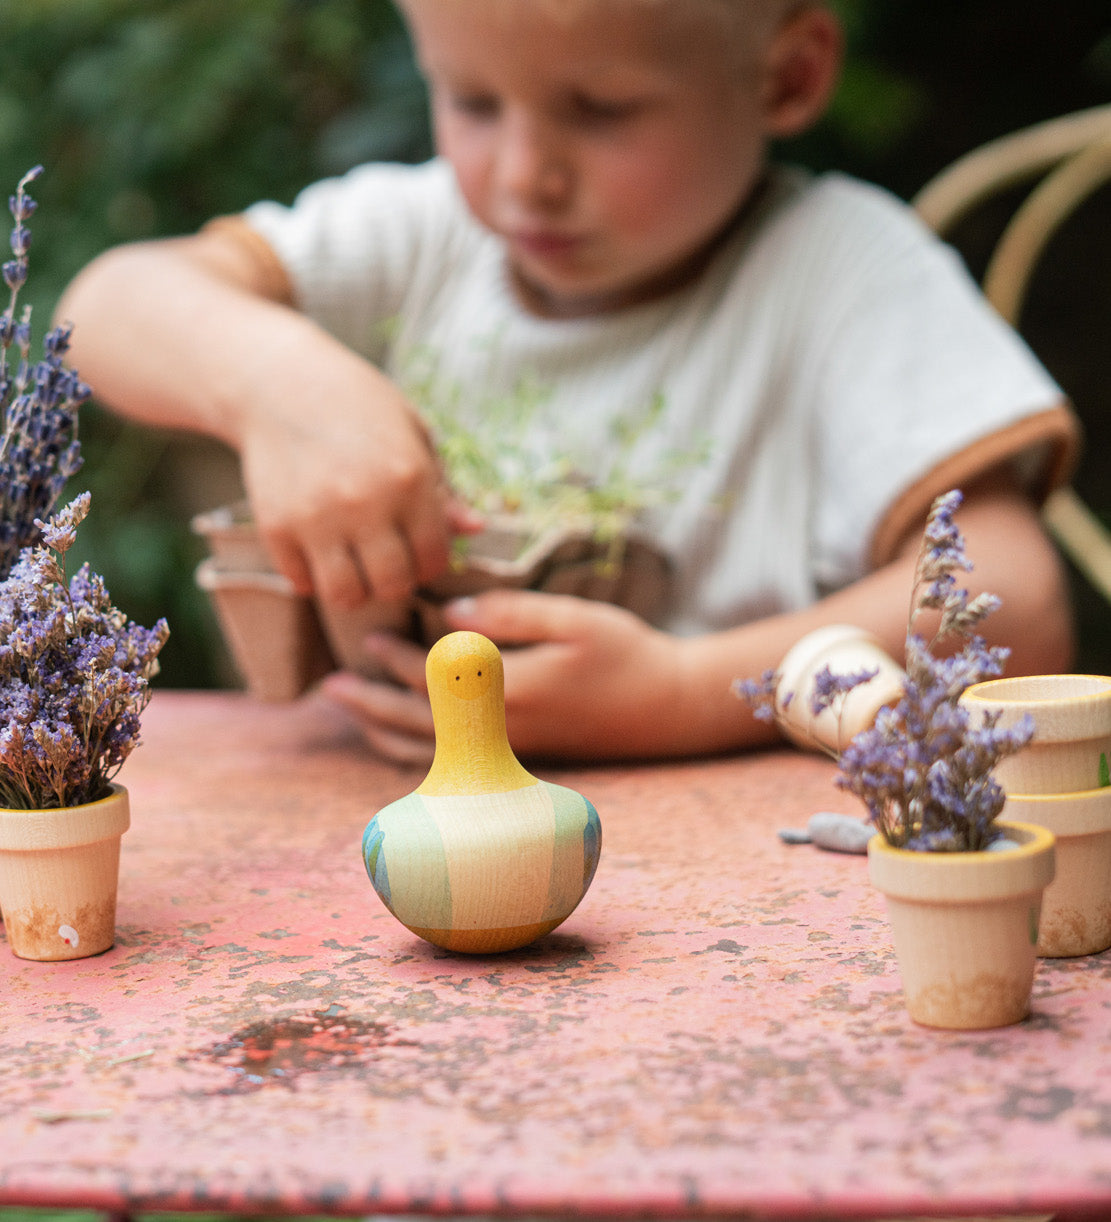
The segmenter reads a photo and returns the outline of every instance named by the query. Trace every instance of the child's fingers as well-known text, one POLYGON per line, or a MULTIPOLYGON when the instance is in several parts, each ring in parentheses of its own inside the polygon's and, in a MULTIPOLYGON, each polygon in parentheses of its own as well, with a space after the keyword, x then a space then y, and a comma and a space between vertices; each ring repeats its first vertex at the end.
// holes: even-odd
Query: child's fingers
POLYGON ((480 512, 459 498, 452 495, 448 499, 446 514, 449 529, 453 536, 458 535, 471 536, 479 533, 486 527, 486 520, 480 512))
POLYGON ((371 587, 368 579, 364 578, 365 564, 358 559, 353 551, 340 539, 313 548, 309 553, 309 562, 312 574, 313 590, 322 601, 342 608, 352 608, 361 604, 366 598, 371 587))
POLYGON ((353 555, 357 558, 365 583, 364 594, 381 601, 393 601, 405 598, 417 584, 416 560, 405 537, 397 530, 363 534, 355 543, 353 555))
POLYGON ((373 717, 368 716, 361 701, 350 701, 342 696, 334 696, 335 703, 344 707, 353 718, 370 747, 379 755, 398 764, 428 767, 431 763, 434 755, 434 739, 427 734, 415 733, 376 721, 373 717))
POLYGON ((436 577, 447 567, 450 555, 450 539, 442 498, 423 499, 415 505, 409 519, 398 524, 363 526, 349 541, 340 534, 311 544, 308 549, 313 588, 323 601, 346 607, 357 606, 368 597, 388 602, 404 599, 419 585, 436 577))
POLYGON ((422 646, 391 633, 374 633, 367 637, 364 644, 368 656, 377 661, 393 680, 403 687, 415 692, 427 693, 425 666, 427 650, 422 646))
POLYGON ((320 685, 322 693, 349 712, 355 719, 370 744, 383 755, 402 763, 430 763, 434 748, 434 729, 427 699, 423 693, 385 683, 370 682, 350 673, 338 672, 326 677, 320 685))
POLYGON ((263 539, 277 572, 289 579, 296 593, 307 597, 312 595, 314 590, 312 571, 303 552, 290 538, 272 533, 263 532, 263 539))
POLYGON ((596 629, 600 617, 629 614, 613 606, 568 595, 559 595, 533 591, 496 590, 472 597, 454 600, 444 607, 445 620, 452 629, 477 631, 501 644, 518 645, 542 642, 571 641, 596 629))
POLYGON ((420 585, 432 581, 446 569, 450 560, 452 540, 455 534, 461 533, 454 520, 457 515, 465 525, 470 520, 453 508, 455 503, 445 484, 440 483, 430 496, 417 497, 407 509, 404 528, 412 565, 412 583, 406 593, 420 585))
POLYGON ((399 765, 428 768, 431 764, 435 753, 434 742, 423 738, 412 738, 386 730, 381 727, 363 722, 361 729, 370 747, 379 755, 399 765))

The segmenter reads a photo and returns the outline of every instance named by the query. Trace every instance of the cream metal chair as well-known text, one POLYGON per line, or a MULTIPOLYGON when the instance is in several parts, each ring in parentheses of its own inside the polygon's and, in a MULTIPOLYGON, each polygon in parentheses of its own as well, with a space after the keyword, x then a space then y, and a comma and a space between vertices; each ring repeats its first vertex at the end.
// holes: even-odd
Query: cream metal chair
MULTIPOLYGON (((1030 182, 1037 182, 1014 212, 996 243, 983 278, 984 292, 1004 318, 1018 327, 1029 284, 1047 245, 1058 229, 1097 189, 1111 180, 1111 104, 1079 112, 1027 128, 987 144, 956 161, 924 187, 913 202, 920 216, 939 234, 947 237, 962 218, 997 194, 1030 182)), ((1045 521, 1063 551, 1106 599, 1111 600, 1111 533, 1070 486, 1055 491, 1044 506, 1045 521)), ((1111 279, 1111 267, 1103 273, 1111 279)))

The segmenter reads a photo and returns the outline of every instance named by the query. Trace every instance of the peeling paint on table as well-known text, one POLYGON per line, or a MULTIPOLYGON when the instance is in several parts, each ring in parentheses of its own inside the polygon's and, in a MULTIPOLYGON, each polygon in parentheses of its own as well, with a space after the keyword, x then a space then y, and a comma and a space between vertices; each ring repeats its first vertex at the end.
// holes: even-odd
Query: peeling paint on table
POLYGON ((358 1214, 398 1212, 793 1217, 883 1216, 932 1212, 1111 1211, 1111 958, 1042 961, 1030 1020, 1000 1032, 946 1033, 916 1027, 905 1015, 881 899, 868 885, 864 858, 782 844, 776 833, 840 802, 828 761, 787 751, 662 766, 535 771, 588 795, 606 827, 602 860, 591 892, 566 923, 532 947, 495 957, 456 956, 424 944, 387 914, 366 878, 358 844, 368 817, 421 779, 375 760, 331 709, 315 701, 268 707, 236 694, 157 693, 144 718, 144 742, 120 775, 131 793, 132 827, 123 840, 117 946, 97 958, 48 964, 19 961, 0 942, 0 1204, 358 1214))

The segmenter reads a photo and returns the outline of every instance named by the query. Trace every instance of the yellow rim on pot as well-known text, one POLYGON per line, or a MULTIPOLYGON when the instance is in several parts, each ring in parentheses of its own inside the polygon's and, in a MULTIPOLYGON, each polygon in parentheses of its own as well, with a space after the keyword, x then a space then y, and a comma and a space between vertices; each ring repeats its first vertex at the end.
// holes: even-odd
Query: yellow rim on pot
POLYGON ((893 848, 878 833, 868 844, 869 874, 874 886, 887 895, 924 901, 974 902, 1046 887, 1054 876, 1054 834, 1046 828, 1033 824, 999 820, 996 825, 1019 842, 1018 847, 1002 852, 935 852, 893 848))

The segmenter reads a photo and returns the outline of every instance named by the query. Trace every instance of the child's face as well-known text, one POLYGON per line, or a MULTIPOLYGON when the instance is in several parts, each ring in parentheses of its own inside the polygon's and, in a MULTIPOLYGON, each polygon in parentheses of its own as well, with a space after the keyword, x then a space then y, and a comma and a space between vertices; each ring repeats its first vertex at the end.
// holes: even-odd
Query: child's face
POLYGON ((761 53, 769 34, 726 0, 403 0, 431 91, 439 151, 452 163, 467 203, 479 221, 504 239, 515 284, 530 309, 549 315, 579 315, 645 301, 682 283, 700 270, 706 252, 748 197, 763 169, 765 135, 761 53))

